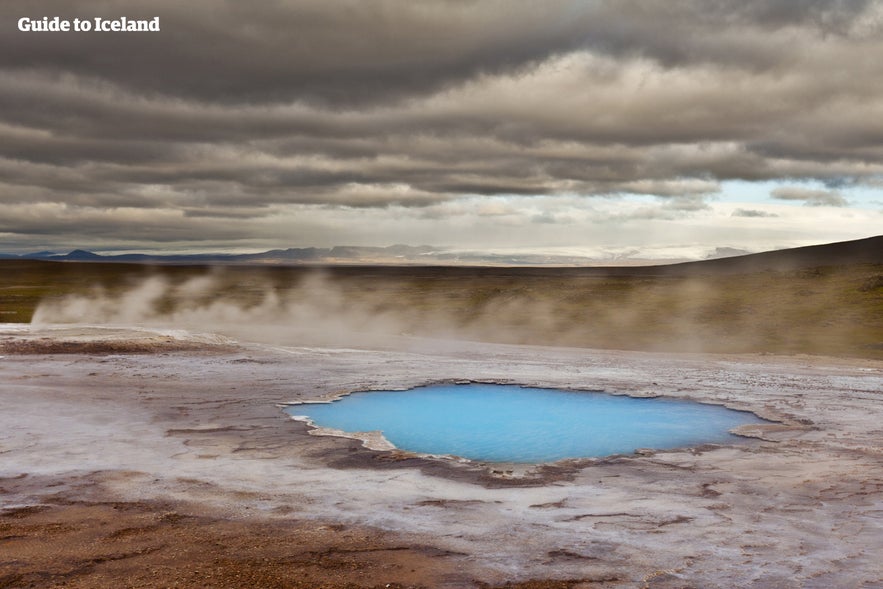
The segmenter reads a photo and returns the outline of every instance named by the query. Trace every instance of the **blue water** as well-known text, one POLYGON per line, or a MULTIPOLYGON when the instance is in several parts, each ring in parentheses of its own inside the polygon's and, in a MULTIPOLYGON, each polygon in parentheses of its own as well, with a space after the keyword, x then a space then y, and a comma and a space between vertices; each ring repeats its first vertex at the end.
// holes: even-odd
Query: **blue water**
POLYGON ((381 430, 388 440, 398 448, 420 453, 452 455, 479 461, 529 463, 550 462, 566 458, 595 457, 629 453, 639 448, 664 449, 710 443, 731 443, 742 439, 727 432, 738 425, 764 422, 753 414, 695 402, 666 399, 643 399, 592 392, 577 392, 503 385, 470 384, 466 385, 433 385, 405 391, 358 392, 331 403, 303 404, 286 408, 290 415, 308 415, 316 425, 352 432, 381 430))

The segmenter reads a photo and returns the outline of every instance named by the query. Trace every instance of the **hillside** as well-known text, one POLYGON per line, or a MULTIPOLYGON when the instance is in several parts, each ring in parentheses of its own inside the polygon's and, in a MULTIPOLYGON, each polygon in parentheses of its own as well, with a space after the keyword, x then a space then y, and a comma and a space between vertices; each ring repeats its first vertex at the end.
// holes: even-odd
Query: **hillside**
POLYGON ((28 322, 42 303, 44 320, 100 323, 108 321, 168 323, 199 330, 221 329, 230 318, 257 326, 304 328, 337 334, 342 345, 351 333, 387 333, 511 343, 645 350, 735 352, 798 353, 883 358, 883 237, 672 266, 605 268, 408 266, 337 265, 321 267, 270 265, 160 265, 24 260, 0 260, 0 322, 28 322), (134 301, 142 306, 122 312, 121 307, 134 301), (150 290, 139 286, 151 277, 150 290))
POLYGON ((754 272, 767 270, 784 271, 824 266, 838 266, 856 264, 883 264, 883 236, 876 236, 865 239, 772 251, 705 261, 676 264, 665 267, 667 271, 674 273, 684 271, 697 274, 710 273, 754 272))

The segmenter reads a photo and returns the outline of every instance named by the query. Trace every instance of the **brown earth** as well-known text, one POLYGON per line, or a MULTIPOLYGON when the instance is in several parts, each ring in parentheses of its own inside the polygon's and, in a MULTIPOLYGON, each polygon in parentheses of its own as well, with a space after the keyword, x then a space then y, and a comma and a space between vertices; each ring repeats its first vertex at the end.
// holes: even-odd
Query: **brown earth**
POLYGON ((92 341, 83 342, 58 340, 51 338, 42 338, 33 340, 0 341, 0 354, 21 354, 25 355, 48 354, 86 354, 95 355, 118 354, 150 354, 162 352, 192 352, 208 350, 229 351, 232 347, 202 343, 196 343, 176 340, 172 338, 163 338, 154 340, 134 341, 92 341))
MULTIPOLYGON (((195 514, 179 505, 149 502, 116 502, 94 503, 61 501, 57 504, 4 510, 0 516, 0 588, 64 587, 86 589, 110 589, 138 587, 336 589, 461 586, 466 580, 446 561, 446 552, 429 546, 403 545, 387 534, 375 530, 309 521, 274 522, 231 519, 195 514)), ((583 581, 528 581, 503 587, 530 589, 568 589, 583 581)), ((476 581, 476 587, 492 587, 476 581)))

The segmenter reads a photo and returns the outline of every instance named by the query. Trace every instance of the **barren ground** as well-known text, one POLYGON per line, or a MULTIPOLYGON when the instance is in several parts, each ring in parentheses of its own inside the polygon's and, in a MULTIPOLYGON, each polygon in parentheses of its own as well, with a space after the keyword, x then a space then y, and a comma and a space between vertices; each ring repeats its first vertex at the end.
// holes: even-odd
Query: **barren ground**
POLYGON ((5 326, 0 337, 0 587, 708 587, 883 587, 883 362, 798 356, 667 354, 412 340, 405 350, 246 346, 227 339, 181 333, 69 327, 43 330, 5 326), (463 463, 364 449, 357 440, 311 436, 303 424, 288 419, 277 404, 354 390, 407 387, 448 380, 476 380, 688 398, 746 409, 782 424, 755 428, 753 441, 733 447, 710 446, 561 464, 534 469, 463 463))

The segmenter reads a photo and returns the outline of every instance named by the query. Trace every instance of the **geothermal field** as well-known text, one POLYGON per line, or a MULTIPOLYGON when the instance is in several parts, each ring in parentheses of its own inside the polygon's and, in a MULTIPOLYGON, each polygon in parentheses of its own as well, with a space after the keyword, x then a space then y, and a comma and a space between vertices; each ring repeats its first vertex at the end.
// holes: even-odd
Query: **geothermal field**
POLYGON ((0 341, 0 587, 327 587, 716 588, 883 587, 883 299, 880 263, 762 268, 637 269, 622 271, 564 268, 325 268, 159 266, 3 261, 0 341), (737 429, 741 440, 537 464, 485 462, 416 454, 371 443, 379 435, 320 436, 284 411, 291 403, 326 400, 357 391, 398 390, 439 383, 493 383, 695 401, 750 412, 763 419, 737 429))
POLYGON ((0 589, 883 589, 883 7, 883 0, 271 0, 0 0, 0 589))

